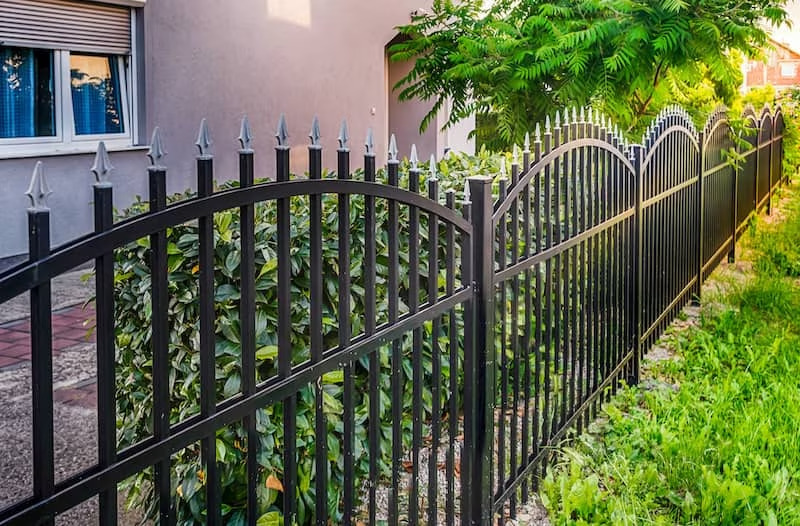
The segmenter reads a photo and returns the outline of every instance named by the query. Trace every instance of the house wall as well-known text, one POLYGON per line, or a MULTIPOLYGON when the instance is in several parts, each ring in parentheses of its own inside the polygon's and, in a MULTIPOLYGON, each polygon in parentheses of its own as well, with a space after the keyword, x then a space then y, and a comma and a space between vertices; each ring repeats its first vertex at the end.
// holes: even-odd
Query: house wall
MULTIPOLYGON (((396 35, 395 27, 408 21, 411 10, 423 7, 431 0, 404 0, 373 2, 359 0, 149 0, 141 12, 143 32, 143 116, 140 137, 146 138, 154 126, 161 127, 167 152, 168 190, 174 192, 194 187, 194 145, 200 118, 208 118, 216 154, 217 181, 235 178, 240 117, 247 113, 253 126, 257 177, 271 177, 274 172, 274 130, 280 114, 285 112, 289 126, 293 171, 304 172, 310 124, 315 113, 320 118, 325 166, 335 167, 336 138, 342 118, 348 119, 354 166, 359 162, 367 129, 373 127, 379 163, 385 161, 388 127, 387 65, 384 46, 396 35)), ((42 157, 53 194, 51 198, 53 244, 59 244, 92 230, 90 154, 42 157)), ((27 252, 25 192, 36 158, 0 159, 0 223, 4 227, 0 240, 0 258, 27 252)), ((109 154, 116 170, 112 176, 117 207, 124 207, 138 195, 146 196, 146 158, 142 149, 109 154)), ((401 145, 401 155, 407 156, 410 145, 401 145)))
POLYGON ((770 51, 766 62, 754 61, 747 61, 744 67, 744 90, 754 87, 769 85, 779 88, 784 88, 796 86, 800 86, 800 54, 794 52, 780 44, 774 43, 775 48, 770 51))

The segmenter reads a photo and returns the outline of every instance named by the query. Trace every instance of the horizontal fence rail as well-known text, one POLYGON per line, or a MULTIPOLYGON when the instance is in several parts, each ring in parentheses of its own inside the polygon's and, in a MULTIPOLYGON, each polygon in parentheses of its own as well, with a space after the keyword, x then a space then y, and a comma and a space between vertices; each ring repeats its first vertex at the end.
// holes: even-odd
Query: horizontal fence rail
POLYGON ((175 201, 165 193, 168 174, 160 131, 155 130, 149 153, 149 197, 124 218, 113 218, 112 164, 102 142, 93 165, 95 232, 56 248, 50 245, 49 192, 42 163, 37 164, 29 187, 29 259, 0 275, 0 304, 30 292, 31 339, 32 483, 28 497, 0 504, 0 525, 56 524, 58 516, 92 500, 101 526, 118 524, 119 490, 133 480, 148 487, 149 517, 159 524, 462 524, 505 524, 535 492, 554 448, 574 430, 583 430, 621 385, 638 383, 641 358, 688 302, 699 299, 703 281, 722 260, 734 261, 737 238, 754 213, 771 209, 773 189, 787 178, 782 166, 784 121, 781 111, 746 109, 738 137, 724 108, 715 111, 700 131, 680 107, 668 107, 651 123, 640 144, 628 144, 608 119, 591 109, 566 111, 546 120, 498 172, 457 182, 440 176, 435 158, 423 167, 413 146, 407 163, 401 163, 393 136, 385 168, 378 169, 371 131, 357 170, 353 170, 346 123, 339 130, 335 173, 324 172, 319 123, 314 119, 309 136, 307 178, 291 174, 287 122, 281 116, 276 133, 275 181, 258 181, 249 121, 241 121, 238 182, 217 189, 209 126, 202 121, 197 142, 197 195, 175 201), (56 475, 52 280, 88 261, 94 264, 97 400, 95 462, 65 478, 56 475))

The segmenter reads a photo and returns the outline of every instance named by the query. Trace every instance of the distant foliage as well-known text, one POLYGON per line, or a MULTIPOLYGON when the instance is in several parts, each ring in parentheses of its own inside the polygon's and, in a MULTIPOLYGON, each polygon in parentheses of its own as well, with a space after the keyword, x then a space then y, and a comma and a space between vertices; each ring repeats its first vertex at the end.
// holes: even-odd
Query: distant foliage
POLYGON ((415 16, 411 24, 399 28, 409 39, 391 47, 394 60, 417 60, 411 72, 397 84, 401 98, 430 99, 436 104, 421 125, 424 129, 448 101, 452 103, 449 125, 474 112, 478 117, 477 139, 490 148, 498 150, 520 141, 531 125, 559 107, 591 105, 603 111, 636 137, 654 116, 668 103, 695 101, 710 111, 719 101, 730 103, 736 96, 741 77, 738 65, 742 55, 756 55, 767 40, 762 21, 778 24, 788 19, 781 0, 759 0, 743 2, 723 0, 498 0, 486 9, 482 0, 435 0, 431 12, 415 16))

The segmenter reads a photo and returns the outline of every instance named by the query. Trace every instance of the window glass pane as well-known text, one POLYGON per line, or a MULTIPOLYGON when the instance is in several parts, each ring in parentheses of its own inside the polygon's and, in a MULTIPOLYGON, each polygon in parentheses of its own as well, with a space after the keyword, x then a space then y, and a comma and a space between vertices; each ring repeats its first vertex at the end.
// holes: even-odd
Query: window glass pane
POLYGON ((7 138, 42 137, 55 135, 54 80, 53 69, 53 56, 51 51, 0 46, 0 122, 0 139, 7 138))
POLYGON ((119 75, 116 57, 70 54, 71 88, 75 130, 76 135, 111 134, 124 132, 119 81, 119 75))

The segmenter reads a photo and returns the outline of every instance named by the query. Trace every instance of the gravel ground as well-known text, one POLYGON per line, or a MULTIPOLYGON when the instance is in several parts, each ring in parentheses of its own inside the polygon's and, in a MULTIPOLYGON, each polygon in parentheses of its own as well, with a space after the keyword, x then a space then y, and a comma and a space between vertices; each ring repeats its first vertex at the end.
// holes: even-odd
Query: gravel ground
MULTIPOLYGON (((54 311, 80 303, 91 297, 94 293, 94 281, 93 277, 83 282, 82 277, 89 272, 88 268, 76 270, 58 277, 52 282, 52 302, 54 311)), ((0 324, 28 317, 30 314, 29 293, 24 293, 0 305, 0 324)))

